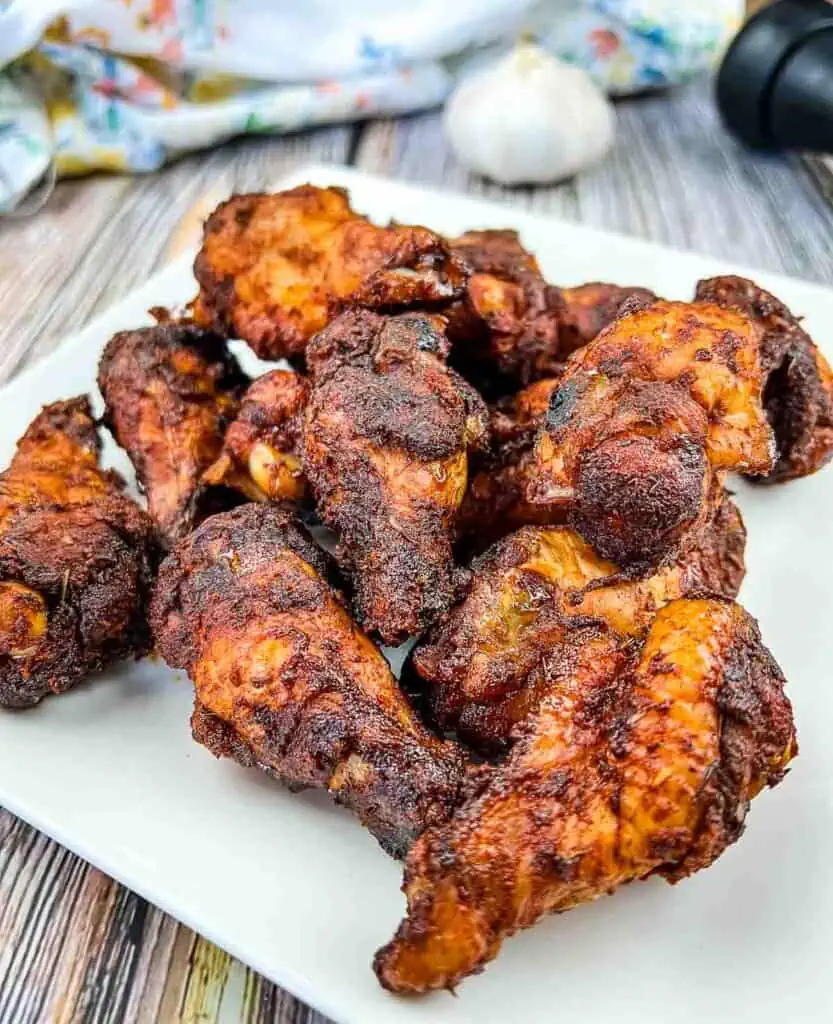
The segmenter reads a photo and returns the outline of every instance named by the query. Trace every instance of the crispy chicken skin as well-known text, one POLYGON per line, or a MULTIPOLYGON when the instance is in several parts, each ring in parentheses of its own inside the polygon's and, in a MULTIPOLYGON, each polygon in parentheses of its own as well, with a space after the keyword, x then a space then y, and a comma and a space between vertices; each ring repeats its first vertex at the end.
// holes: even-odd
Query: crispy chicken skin
POLYGON ((309 339, 327 324, 334 310, 346 305, 388 309, 448 303, 462 292, 467 277, 464 265, 439 236, 425 228, 395 225, 381 229, 351 209, 345 190, 305 185, 275 194, 237 195, 219 206, 205 224, 203 245, 193 268, 201 289, 193 310, 194 319, 203 326, 246 341, 261 358, 302 357, 309 339))
POLYGON ((61 693, 115 659, 144 653, 148 642, 145 607, 156 559, 151 521, 139 507, 123 495, 120 477, 99 467, 100 441, 86 396, 46 406, 27 429, 8 468, 0 477, 0 705, 11 707, 33 706, 50 693, 61 693))
POLYGON ((448 334, 453 344, 452 365, 486 390, 505 389, 510 381, 523 384, 560 372, 564 358, 560 346, 560 328, 567 310, 560 290, 546 282, 535 257, 522 247, 518 234, 511 230, 469 231, 449 244, 472 270, 463 298, 449 310, 448 334))
POLYGON ((346 311, 311 341, 307 354, 312 383, 304 430, 304 469, 315 496, 321 519, 340 535, 336 558, 353 582, 355 615, 362 627, 379 635, 387 645, 396 645, 423 631, 454 601, 458 581, 452 551, 456 517, 467 485, 469 453, 486 443, 487 417, 485 406, 473 388, 445 365, 448 348, 440 319, 413 314, 389 317, 362 310, 346 311))
POLYGON ((151 620, 158 649, 170 666, 185 669, 195 685, 194 737, 218 756, 228 756, 247 766, 258 766, 293 789, 322 788, 355 812, 387 851, 400 857, 424 827, 445 821, 457 801, 463 776, 463 759, 455 746, 436 739, 422 727, 402 694, 382 655, 349 618, 339 594, 326 583, 327 558, 285 508, 276 505, 248 504, 212 517, 178 546, 161 567, 151 607, 151 620))
POLYGON ((776 438, 777 459, 774 470, 752 479, 762 483, 773 483, 810 475, 824 466, 833 455, 833 370, 791 311, 775 297, 745 278, 726 276, 700 281, 696 291, 696 299, 739 311, 752 318, 763 327, 762 362, 765 377, 764 404, 776 438))
POLYGON ((575 353, 553 396, 532 454, 522 468, 524 501, 536 505, 554 522, 568 521, 602 555, 624 568, 651 566, 674 557, 691 533, 704 525, 715 511, 722 492, 721 481, 727 470, 764 475, 774 464, 774 439, 762 405, 764 377, 760 358, 761 328, 746 317, 713 305, 661 301, 620 317, 585 348, 575 353))
POLYGON ((525 443, 530 439, 534 439, 534 435, 545 420, 553 394, 559 386, 559 378, 547 378, 536 382, 519 391, 496 402, 490 410, 490 427, 493 444, 500 449, 525 443))
POLYGON ((487 392, 498 392, 560 374, 569 353, 589 342, 616 317, 625 302, 645 304, 655 300, 654 293, 644 289, 595 282, 564 290, 546 282, 536 258, 522 246, 518 233, 512 230, 470 231, 449 242, 454 252, 461 256, 472 271, 464 297, 449 310, 449 336, 453 342, 452 365, 487 392))
POLYGON ((105 421, 133 463, 140 484, 147 496, 149 513, 156 524, 163 541, 168 547, 189 532, 199 517, 199 489, 201 474, 220 456, 225 428, 236 414, 239 395, 248 382, 222 339, 189 325, 172 322, 116 335, 108 344, 99 363, 98 384, 106 405, 105 421))
POLYGON ((562 296, 566 307, 560 331, 560 348, 563 358, 592 341, 602 330, 616 319, 626 302, 629 309, 649 305, 657 300, 657 296, 649 290, 641 287, 621 286, 599 282, 592 282, 580 286, 562 289, 562 296))
POLYGON ((504 764, 483 770, 480 781, 447 823, 425 831, 407 856, 404 886, 409 909, 393 940, 376 954, 375 969, 381 983, 396 993, 415 993, 453 987, 496 956, 504 939, 550 912, 562 912, 611 892, 626 882, 657 873, 675 882, 712 863, 742 832, 750 800, 763 788, 777 783, 797 750, 793 721, 780 670, 761 641, 756 624, 739 605, 719 600, 678 600, 659 611, 640 650, 632 651, 603 629, 591 629, 547 668, 549 686, 537 707, 518 728, 516 741, 504 764))
POLYGON ((513 728, 526 717, 548 685, 547 666, 588 622, 600 623, 622 638, 643 636, 659 608, 678 598, 713 594, 735 598, 744 576, 745 529, 737 507, 725 494, 717 516, 673 563, 644 578, 623 578, 615 565, 600 558, 582 538, 566 527, 526 527, 501 541, 473 563, 467 594, 414 650, 405 678, 438 728, 456 731, 465 741, 485 754, 499 752, 508 743, 513 728))
POLYGON ((249 500, 302 502, 307 490, 301 455, 304 413, 309 394, 309 384, 305 377, 292 371, 277 369, 269 372, 255 380, 243 396, 237 417, 226 432, 220 457, 204 473, 202 482, 207 487, 223 486, 237 491, 249 500))
POLYGON ((490 450, 486 457, 479 460, 478 468, 472 474, 458 517, 458 531, 461 552, 480 553, 492 543, 521 526, 538 522, 548 524, 554 519, 551 510, 527 501, 525 496, 532 450, 538 430, 545 421, 551 399, 559 384, 558 378, 548 378, 534 383, 515 394, 499 400, 490 410, 490 450))

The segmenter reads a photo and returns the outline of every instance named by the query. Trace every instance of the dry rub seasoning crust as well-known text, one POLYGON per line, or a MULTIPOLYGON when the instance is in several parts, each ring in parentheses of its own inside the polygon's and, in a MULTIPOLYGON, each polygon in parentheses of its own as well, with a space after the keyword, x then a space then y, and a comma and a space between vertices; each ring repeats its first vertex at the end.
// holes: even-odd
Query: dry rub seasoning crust
POLYGON ((249 500, 302 502, 308 492, 302 464, 302 442, 304 414, 309 395, 309 383, 305 377, 293 371, 278 369, 265 374, 253 382, 242 398, 238 414, 226 432, 220 457, 204 472, 202 486, 231 488, 249 500))
POLYGON ((207 509, 200 509, 200 476, 220 455, 225 429, 237 412, 238 398, 248 382, 222 338, 189 325, 172 322, 115 335, 106 347, 99 364, 98 383, 106 404, 105 421, 120 445, 127 451, 148 501, 148 509, 167 547, 188 533, 207 509))
POLYGON ((777 450, 776 465, 769 473, 751 478, 762 483, 780 482, 812 474, 822 468, 833 455, 833 370, 797 319, 783 303, 750 281, 739 277, 726 276, 700 281, 697 287, 696 299, 739 311, 754 319, 763 328, 762 363, 765 376, 764 404, 775 435, 777 450))
POLYGON ((559 378, 548 378, 534 383, 513 395, 499 400, 490 408, 490 451, 480 459, 471 477, 458 517, 457 527, 461 553, 480 553, 492 543, 521 526, 537 523, 550 524, 557 520, 551 509, 540 507, 527 501, 525 496, 529 463, 537 432, 545 422, 551 400, 559 385, 559 378))
POLYGON ((381 654, 349 618, 340 595, 327 584, 327 558, 285 508, 275 505, 249 504, 211 518, 173 551, 161 568, 152 603, 151 620, 158 649, 170 666, 187 670, 195 686, 194 737, 216 755, 230 757, 247 766, 256 765, 293 789, 322 788, 355 812, 388 852, 401 857, 424 827, 444 821, 458 801, 465 761, 458 749, 427 732, 409 706, 381 654))
POLYGON ((47 405, 27 429, 8 468, 0 478, 0 705, 26 708, 50 693, 61 693, 115 659, 142 655, 148 646, 145 610, 156 559, 153 525, 145 513, 122 493, 123 483, 117 475, 99 468, 100 442, 86 396, 47 405))
POLYGON ((643 637, 659 609, 677 598, 716 594, 734 599, 744 576, 745 529, 736 505, 724 494, 715 519, 696 536, 675 562, 643 578, 622 577, 615 565, 600 558, 586 542, 566 527, 526 527, 504 539, 473 563, 465 597, 414 649, 406 678, 435 724, 445 731, 452 731, 487 755, 504 750, 514 729, 537 703, 554 665, 569 649, 577 630, 599 623, 625 639, 643 637))
POLYGON ((246 341, 259 356, 268 360, 283 357, 302 360, 308 341, 341 308, 348 305, 387 310, 447 304, 462 293, 466 278, 466 268, 441 237, 425 228, 396 225, 377 227, 351 209, 346 191, 305 185, 278 194, 237 195, 219 206, 206 223, 202 248, 193 268, 201 289, 192 310, 197 324, 246 341))
POLYGON ((539 522, 548 515, 552 523, 567 521, 602 555, 624 568, 657 565, 675 557, 690 535, 707 523, 720 501, 722 478, 728 470, 762 475, 773 469, 774 439, 762 405, 764 377, 760 356, 762 330, 748 318, 713 305, 659 302, 620 317, 572 359, 551 399, 544 426, 539 432, 532 453, 523 457, 518 471, 525 502, 538 507, 539 522))
POLYGON ((322 520, 339 534, 338 561, 353 582, 355 615, 363 627, 393 646, 422 631, 454 601, 459 581, 452 550, 457 514, 468 482, 469 453, 485 445, 487 418, 485 406, 475 391, 444 363, 448 348, 440 320, 417 314, 389 317, 359 310, 346 312, 313 340, 307 352, 312 384, 304 435, 304 466, 322 520))
POLYGON ((589 342, 617 316, 625 302, 646 304, 657 298, 649 290, 594 282, 566 290, 547 283, 535 257, 522 246, 518 233, 512 230, 470 231, 450 241, 450 245, 472 270, 463 298, 449 309, 449 336, 453 343, 452 364, 486 394, 502 393, 561 373, 568 355, 589 342))
POLYGON ((453 344, 452 364, 485 391, 506 390, 512 383, 524 385, 540 378, 560 372, 564 359, 560 344, 560 329, 566 310, 560 289, 547 283, 534 256, 522 247, 518 234, 511 230, 469 231, 449 243, 472 270, 463 298, 449 309, 448 335, 453 344))
POLYGON ((623 307, 631 310, 650 305, 657 300, 657 296, 648 289, 632 286, 621 286, 600 282, 592 282, 561 290, 566 309, 560 332, 561 351, 565 359, 574 351, 590 343, 598 334, 621 314, 623 307))
POLYGON ((782 673, 761 641, 757 626, 744 610, 729 601, 677 600, 659 611, 643 644, 627 646, 605 629, 591 626, 553 667, 539 704, 518 728, 512 751, 501 765, 483 770, 479 782, 447 823, 425 831, 408 854, 404 883, 408 912, 392 941, 378 952, 374 966, 381 983, 391 991, 408 994, 453 987, 496 956, 504 939, 548 913, 564 911, 617 889, 622 884, 657 872, 674 882, 711 864, 741 834, 750 801, 763 787, 777 784, 797 749, 791 707, 784 694, 782 673))

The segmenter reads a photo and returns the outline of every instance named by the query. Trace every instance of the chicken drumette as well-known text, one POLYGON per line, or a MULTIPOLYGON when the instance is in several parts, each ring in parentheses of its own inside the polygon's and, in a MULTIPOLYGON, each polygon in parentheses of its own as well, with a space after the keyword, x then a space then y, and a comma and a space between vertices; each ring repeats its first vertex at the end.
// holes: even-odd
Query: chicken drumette
POLYGON ((745 529, 737 507, 725 494, 717 514, 673 563, 643 578, 623 577, 615 565, 600 558, 582 538, 566 527, 526 527, 504 539, 473 563, 466 595, 414 650, 403 678, 439 729, 456 731, 465 741, 487 755, 499 751, 508 743, 513 728, 526 717, 548 685, 548 667, 574 640, 574 634, 594 621, 623 639, 643 637, 659 609, 677 598, 716 594, 734 599, 744 576, 745 529))
POLYGON ((457 580, 452 548, 457 513, 467 485, 469 453, 485 443, 487 411, 478 394, 444 362, 449 346, 442 332, 442 322, 417 314, 387 317, 367 311, 347 311, 312 340, 307 352, 312 384, 304 431, 304 466, 322 520, 339 534, 337 558, 354 584, 356 616, 363 627, 378 634, 388 644, 397 645, 430 625, 454 600, 457 580))
POLYGON ((764 787, 777 784, 797 749, 791 707, 783 691, 783 675, 762 642, 756 624, 743 609, 729 601, 682 599, 659 611, 644 642, 635 648, 603 628, 587 626, 549 663, 539 701, 516 731, 514 745, 503 765, 485 768, 450 821, 422 833, 407 857, 404 886, 409 910, 393 940, 376 955, 375 968, 381 984, 395 992, 412 993, 453 986, 496 956, 504 939, 548 913, 564 911, 613 891, 623 883, 658 873, 673 883, 712 863, 741 834, 749 803, 764 787))
POLYGON ((520 458, 516 471, 525 503, 536 507, 536 521, 568 522, 603 556, 624 568, 655 565, 674 557, 694 531, 702 527, 717 508, 726 471, 765 475, 773 468, 775 445, 763 406, 764 375, 761 363, 761 328, 743 315, 705 303, 658 302, 620 317, 585 348, 574 354, 552 397, 533 450, 520 458))
POLYGON ((487 393, 504 392, 540 379, 560 374, 568 354, 590 341, 614 318, 626 300, 648 302, 656 298, 649 290, 594 283, 565 290, 547 283, 535 257, 522 246, 517 232, 510 230, 471 231, 449 242, 455 252, 461 256, 472 272, 463 298, 449 309, 449 336, 454 344, 451 363, 487 393))
POLYGON ((239 413, 226 432, 220 457, 204 474, 202 480, 204 487, 230 487, 250 500, 302 502, 307 489, 302 466, 302 442, 304 413, 309 394, 309 384, 305 377, 290 370, 272 370, 254 381, 241 400, 239 413))
POLYGON ((305 185, 273 195, 257 194, 236 196, 221 205, 206 222, 203 245, 193 268, 201 289, 193 308, 196 322, 247 342, 261 358, 302 358, 309 339, 326 325, 337 308, 348 305, 387 309, 448 303, 462 292, 467 274, 460 258, 452 253, 443 239, 426 228, 401 226, 377 227, 351 209, 345 190, 305 185))
POLYGON ((515 394, 502 399, 492 407, 490 417, 490 451, 478 461, 478 467, 472 474, 458 517, 458 532, 463 552, 482 552, 487 546, 520 526, 551 521, 551 510, 531 503, 526 498, 530 457, 538 431, 544 425, 551 400, 559 385, 558 378, 540 380, 515 394))
POLYGON ((535 257, 523 248, 517 232, 509 230, 470 231, 450 242, 454 252, 461 256, 472 272, 463 297, 449 309, 448 335, 453 344, 452 363, 485 392, 507 390, 515 382, 523 384, 561 371, 563 359, 558 333, 567 310, 560 290, 546 282, 535 257))
POLYGON ((776 464, 770 472, 752 479, 765 483, 778 482, 812 474, 824 466, 833 455, 833 371, 799 321, 782 302, 750 281, 739 277, 727 276, 700 281, 697 287, 696 299, 745 313, 763 328, 762 365, 765 377, 764 404, 775 435, 777 450, 776 464))
POLYGON ((8 469, 0 475, 0 705, 15 707, 32 706, 48 694, 63 692, 113 659, 143 654, 148 644, 145 607, 156 559, 153 524, 142 510, 122 493, 123 483, 117 475, 99 468, 100 441, 86 396, 46 406, 25 432, 8 469))
POLYGON ((457 802, 465 765, 459 750, 427 733, 411 710, 381 654, 349 618, 339 594, 326 582, 327 558, 284 507, 250 503, 211 518, 175 549, 161 568, 152 603, 151 619, 158 648, 170 666, 187 670, 195 686, 194 737, 218 756, 230 756, 246 766, 256 765, 292 788, 322 788, 355 812, 388 852, 401 856, 424 827, 444 821, 457 802))
POLYGON ((188 325, 171 322, 116 335, 108 344, 99 364, 98 383, 106 405, 105 420, 120 445, 127 451, 148 501, 148 509, 165 544, 170 546, 191 530, 200 517, 200 476, 220 456, 226 427, 236 414, 239 396, 248 382, 222 339, 188 325))

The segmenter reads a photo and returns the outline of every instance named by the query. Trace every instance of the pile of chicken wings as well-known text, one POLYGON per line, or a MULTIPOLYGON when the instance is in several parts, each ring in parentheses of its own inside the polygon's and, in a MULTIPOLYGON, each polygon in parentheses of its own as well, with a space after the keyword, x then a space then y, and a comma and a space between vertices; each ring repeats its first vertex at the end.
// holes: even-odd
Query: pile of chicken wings
POLYGON ((85 396, 47 406, 31 424, 0 481, 0 705, 23 708, 70 687, 114 660, 157 650, 169 665, 187 672, 194 686, 193 736, 213 753, 260 769, 291 788, 322 788, 355 813, 388 853, 404 860, 407 915, 373 964, 381 985, 400 994, 452 987, 484 966, 515 931, 652 874, 675 882, 713 862, 741 834, 751 798, 781 780, 798 747, 781 671, 736 597, 744 575, 745 525, 725 486, 730 472, 767 485, 814 473, 833 456, 833 375, 797 318, 773 296, 737 276, 700 281, 691 302, 668 301, 643 288, 594 283, 566 289, 550 283, 512 230, 478 231, 447 239, 424 227, 376 226, 352 209, 343 189, 302 186, 289 192, 233 196, 208 219, 195 270, 200 292, 186 313, 113 337, 101 357, 98 383, 106 408, 102 424, 128 454, 146 498, 146 510, 125 496, 123 480, 99 466, 99 429, 85 396), (250 381, 228 348, 235 339, 278 366, 250 381), (399 681, 377 644, 413 644, 399 681), (312 538, 310 524, 333 532, 332 556, 312 538))

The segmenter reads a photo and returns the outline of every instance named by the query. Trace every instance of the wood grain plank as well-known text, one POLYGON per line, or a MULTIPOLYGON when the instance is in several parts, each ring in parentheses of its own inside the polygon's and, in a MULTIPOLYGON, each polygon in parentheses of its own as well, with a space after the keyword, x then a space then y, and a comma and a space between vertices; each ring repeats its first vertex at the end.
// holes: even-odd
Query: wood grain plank
POLYGON ((0 221, 0 384, 26 365, 51 351, 62 339, 150 276, 165 260, 171 236, 185 213, 206 193, 219 197, 232 191, 264 189, 291 168, 306 161, 344 162, 350 149, 353 129, 340 127, 279 139, 255 137, 239 141, 211 152, 190 156, 152 176, 135 178, 95 178, 85 182, 60 183, 45 212, 29 219, 0 221))
POLYGON ((0 380, 5 380, 24 362, 50 324, 57 310, 66 309, 69 314, 66 296, 75 270, 88 256, 100 231, 130 189, 127 179, 103 179, 84 184, 72 182, 59 185, 48 206, 35 217, 0 221, 0 309, 4 310, 0 329, 0 380))

